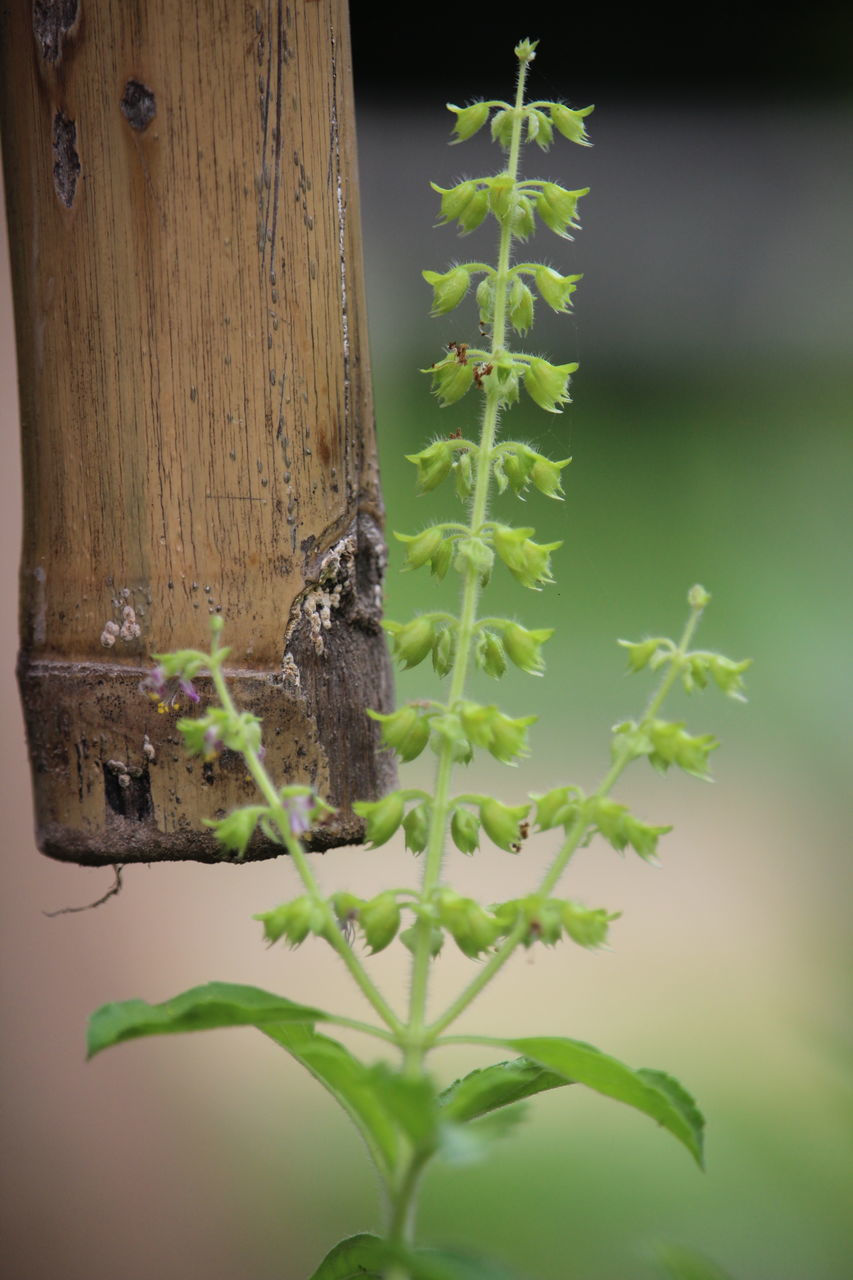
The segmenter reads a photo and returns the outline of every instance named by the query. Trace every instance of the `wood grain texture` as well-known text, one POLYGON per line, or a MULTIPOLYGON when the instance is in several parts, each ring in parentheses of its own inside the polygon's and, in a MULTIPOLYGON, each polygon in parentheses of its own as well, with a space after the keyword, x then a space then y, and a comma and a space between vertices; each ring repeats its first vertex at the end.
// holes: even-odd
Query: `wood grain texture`
MULTIPOLYGON (((0 90, 20 380, 25 507, 21 576, 21 683, 32 759, 39 845, 53 856, 89 863, 217 856, 200 822, 250 797, 238 760, 189 765, 173 724, 137 691, 152 652, 208 645, 210 614, 223 613, 237 703, 263 715, 270 770, 283 781, 311 781, 340 811, 314 838, 316 848, 360 839, 361 827, 348 805, 386 790, 394 772, 363 709, 391 705, 391 679, 379 624, 384 550, 366 344, 348 26, 345 0, 244 4, 229 0, 39 0, 15 0, 1 11, 0 90), (116 787, 117 763, 131 780, 116 787)), ((260 840, 248 856, 274 856, 279 849, 260 840)))

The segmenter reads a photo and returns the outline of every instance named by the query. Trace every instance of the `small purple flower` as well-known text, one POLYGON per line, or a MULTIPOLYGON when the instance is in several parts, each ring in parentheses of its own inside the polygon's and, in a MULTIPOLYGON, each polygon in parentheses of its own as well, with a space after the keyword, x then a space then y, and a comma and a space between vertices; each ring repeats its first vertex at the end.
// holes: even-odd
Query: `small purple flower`
POLYGON ((185 677, 181 677, 179 681, 179 687, 183 694, 192 702, 197 704, 200 700, 200 696, 194 687, 191 681, 185 677))
POLYGON ((289 796, 285 805, 289 817, 291 833, 297 838, 308 833, 311 827, 311 818, 314 807, 314 800, 312 795, 308 794, 289 796))
POLYGON ((157 665, 152 670, 149 675, 142 680, 139 685, 140 691, 146 694, 157 702, 165 702, 168 691, 164 670, 161 665, 157 665))
POLYGON ((219 734, 218 728, 214 723, 210 723, 204 733, 205 757, 207 760, 211 760, 218 756, 223 748, 224 744, 219 734))
POLYGON ((199 703, 200 696, 189 679, 185 677, 167 677, 163 666, 159 664, 152 669, 151 673, 140 682, 139 688, 157 704, 157 711, 180 710, 182 698, 192 703, 199 703))

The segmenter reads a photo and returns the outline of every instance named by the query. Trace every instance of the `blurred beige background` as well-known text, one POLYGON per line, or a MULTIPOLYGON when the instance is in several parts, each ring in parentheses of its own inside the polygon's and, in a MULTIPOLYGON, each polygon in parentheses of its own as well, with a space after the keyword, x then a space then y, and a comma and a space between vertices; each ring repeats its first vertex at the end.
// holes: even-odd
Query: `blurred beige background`
MULTIPOLYGON (((432 1240, 482 1245, 542 1279, 649 1276, 655 1240, 677 1239, 709 1253, 743 1280, 841 1280, 849 1274, 849 621, 849 204, 838 185, 849 146, 850 112, 803 120, 745 112, 677 118, 604 110, 593 153, 570 162, 595 191, 574 261, 586 272, 565 358, 582 358, 571 428, 573 502, 556 514, 530 509, 531 522, 570 537, 554 594, 505 606, 545 626, 555 608, 562 619, 548 681, 510 685, 508 705, 552 712, 534 740, 540 755, 509 778, 511 797, 570 778, 592 784, 606 755, 607 725, 638 707, 645 689, 625 682, 614 636, 680 628, 684 591, 698 577, 716 594, 704 642, 755 659, 750 706, 680 705, 692 724, 723 736, 714 786, 636 774, 620 793, 653 822, 675 822, 658 871, 594 846, 580 855, 567 894, 623 911, 610 952, 592 956, 567 946, 518 958, 469 1016, 470 1031, 556 1032, 592 1041, 633 1065, 659 1065, 685 1081, 709 1115, 709 1173, 699 1176, 682 1151, 641 1117, 578 1092, 538 1100, 535 1119, 483 1168, 455 1170, 428 1186, 423 1229, 432 1240)), ((20 477, 6 240, 0 244, 0 375, 3 771, 3 1212, 7 1268, 15 1280, 303 1279, 336 1236, 376 1226, 373 1186, 357 1142, 316 1086, 258 1036, 244 1030, 125 1045, 85 1065, 83 1023, 99 1003, 137 995, 154 1001, 211 978, 250 982, 341 1009, 351 1002, 342 973, 319 947, 265 950, 250 915, 295 892, 288 866, 130 868, 122 894, 97 910, 48 919, 44 912, 91 901, 109 888, 110 874, 47 861, 33 848, 28 775, 14 678, 20 477)), ((417 272, 460 253, 451 233, 433 234, 424 176, 445 182, 459 171, 438 108, 426 125, 363 113, 362 171, 377 402, 392 523, 412 528, 410 482, 398 457, 442 428, 414 371, 456 332, 427 322, 417 272)), ((386 852, 344 851, 323 859, 323 883, 364 892, 415 877, 398 843, 386 852)), ((452 866, 459 883, 488 901, 523 889, 542 851, 516 861, 491 849, 452 866)), ((449 993, 471 969, 450 947, 438 965, 440 991, 449 993)), ((393 996, 404 995, 400 950, 372 962, 393 996)), ((391 616, 420 602, 414 577, 388 583, 391 616)), ((563 457, 555 426, 527 417, 520 428, 563 457)), ((460 1054, 440 1068, 446 1077, 480 1059, 460 1054)), ((400 685, 412 697, 418 672, 400 685)))

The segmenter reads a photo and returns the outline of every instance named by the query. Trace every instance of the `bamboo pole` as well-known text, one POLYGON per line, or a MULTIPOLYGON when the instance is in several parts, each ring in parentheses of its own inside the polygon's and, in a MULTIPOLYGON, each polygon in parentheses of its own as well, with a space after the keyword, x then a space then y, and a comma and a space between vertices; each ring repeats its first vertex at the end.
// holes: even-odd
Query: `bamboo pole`
MULTIPOLYGON (((264 717, 267 760, 280 781, 309 781, 340 810, 312 839, 310 848, 358 841, 363 831, 349 803, 381 794, 394 776, 364 707, 388 708, 393 694, 379 622, 384 551, 366 344, 348 26, 345 0, 236 3, 231 0, 37 0, 12 0, 0 17, 0 101, 18 350, 25 504, 20 586, 20 680, 33 773, 38 843, 53 857, 91 865, 219 856, 202 822, 252 797, 240 760, 226 754, 211 765, 187 762, 171 714, 162 714, 138 689, 154 652, 208 645, 210 614, 224 615, 236 702, 264 717)), ((248 857, 273 857, 281 849, 259 837, 248 857)))

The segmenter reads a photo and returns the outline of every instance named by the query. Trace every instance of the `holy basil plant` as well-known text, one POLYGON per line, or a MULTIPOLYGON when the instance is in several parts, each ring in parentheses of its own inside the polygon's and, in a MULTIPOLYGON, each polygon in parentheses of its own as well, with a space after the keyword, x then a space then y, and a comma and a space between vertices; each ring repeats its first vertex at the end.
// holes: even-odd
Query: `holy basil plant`
POLYGON ((471 1004, 520 949, 557 945, 601 948, 618 913, 559 895, 572 855, 598 834, 615 849, 652 861, 669 826, 647 822, 612 795, 623 772, 636 760, 706 778, 716 740, 664 715, 664 704, 676 684, 691 693, 711 687, 740 700, 747 663, 693 647, 695 630, 710 597, 700 585, 689 590, 686 626, 677 641, 660 636, 622 642, 630 671, 652 677, 652 691, 638 717, 616 725, 600 783, 587 793, 573 782, 524 798, 456 790, 459 770, 483 751, 507 766, 526 754, 533 715, 516 716, 474 699, 468 689, 474 667, 499 680, 510 666, 540 677, 552 631, 483 613, 480 600, 494 572, 507 571, 522 590, 539 591, 553 582, 552 558, 561 543, 536 541, 534 527, 509 525, 488 514, 494 493, 561 501, 568 458, 553 460, 529 444, 498 437, 506 412, 524 398, 551 416, 565 409, 575 363, 555 363, 513 345, 531 329, 539 303, 562 315, 570 310, 579 278, 516 253, 540 222, 563 244, 571 240, 585 190, 521 175, 523 145, 546 150, 559 138, 585 148, 587 108, 525 97, 535 44, 525 39, 515 49, 518 67, 515 99, 449 107, 458 144, 488 125, 505 158, 498 174, 435 187, 442 223, 455 223, 463 236, 491 218, 498 234, 495 262, 467 261, 423 273, 438 317, 470 301, 478 323, 479 343, 454 341, 427 370, 440 406, 470 396, 480 404, 477 438, 438 435, 410 458, 420 494, 451 484, 461 504, 462 518, 399 534, 408 571, 459 578, 459 612, 428 611, 386 625, 393 653, 407 669, 429 661, 446 689, 444 697, 413 700, 388 714, 371 711, 386 747, 408 763, 428 751, 435 758, 432 790, 405 786, 375 801, 356 803, 373 848, 402 832, 407 849, 419 857, 419 883, 363 897, 356 892, 321 893, 302 839, 329 808, 309 787, 270 778, 264 763, 261 723, 234 705, 225 678, 228 650, 221 646, 222 619, 214 617, 211 652, 189 650, 161 655, 147 683, 150 696, 194 711, 177 723, 190 753, 211 761, 224 749, 241 754, 258 791, 257 802, 210 823, 227 855, 242 857, 258 827, 287 851, 301 893, 258 915, 266 941, 294 947, 315 938, 332 948, 374 1013, 370 1022, 246 986, 213 982, 156 1005, 137 999, 103 1007, 90 1020, 89 1054, 131 1038, 252 1025, 305 1067, 331 1093, 359 1131, 379 1176, 384 1198, 381 1230, 343 1240, 319 1263, 312 1280, 383 1277, 387 1280, 496 1280, 508 1272, 485 1260, 422 1248, 415 1235, 416 1208, 422 1172, 434 1158, 485 1151, 517 1121, 520 1106, 538 1093, 577 1085, 633 1107, 668 1132, 701 1166, 703 1119, 689 1092, 663 1071, 629 1066, 590 1044, 558 1036, 468 1035, 456 1028, 471 1004), (474 857, 483 843, 522 857, 534 830, 560 833, 551 863, 523 896, 497 902, 460 893, 444 877, 449 846, 474 857), (441 1089, 427 1068, 434 1055, 450 1042, 493 1050, 496 1060, 441 1089), (435 956, 449 944, 471 961, 471 974, 445 1008, 427 1007, 435 956), (395 944, 410 970, 407 1007, 394 1006, 371 974, 371 957, 395 944), (358 1057, 333 1035, 338 1026, 363 1033, 386 1058, 358 1057), (200 673, 211 676, 216 700, 201 707, 193 681, 200 673))

